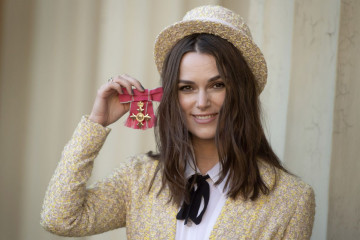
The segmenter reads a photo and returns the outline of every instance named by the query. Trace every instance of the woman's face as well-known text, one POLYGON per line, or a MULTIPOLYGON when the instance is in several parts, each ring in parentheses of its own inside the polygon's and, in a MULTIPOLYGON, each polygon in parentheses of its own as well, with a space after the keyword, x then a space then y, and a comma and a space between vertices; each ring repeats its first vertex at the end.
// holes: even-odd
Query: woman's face
POLYGON ((214 139, 220 110, 224 101, 226 92, 225 84, 220 75, 216 65, 216 61, 214 57, 210 55, 196 52, 189 52, 184 55, 180 64, 180 72, 178 86, 178 95, 180 105, 185 115, 187 127, 192 134, 194 140, 207 140, 214 139))

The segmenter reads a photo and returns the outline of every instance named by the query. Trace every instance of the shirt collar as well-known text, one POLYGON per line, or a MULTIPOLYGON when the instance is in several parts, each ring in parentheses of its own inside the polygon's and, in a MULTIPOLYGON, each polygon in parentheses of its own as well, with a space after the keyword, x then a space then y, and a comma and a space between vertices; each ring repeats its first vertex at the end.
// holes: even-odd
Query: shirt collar
MULTIPOLYGON (((206 173, 207 174, 208 174, 212 182, 214 183, 220 178, 221 172, 221 166, 219 162, 206 173)), ((187 180, 191 176, 196 173, 200 173, 199 169, 196 167, 192 161, 188 161, 188 163, 186 166, 185 173, 185 177, 187 180)), ((224 189, 224 187, 228 177, 228 175, 226 175, 222 182, 217 185, 213 185, 224 194, 226 194, 228 189, 229 188, 224 189)))

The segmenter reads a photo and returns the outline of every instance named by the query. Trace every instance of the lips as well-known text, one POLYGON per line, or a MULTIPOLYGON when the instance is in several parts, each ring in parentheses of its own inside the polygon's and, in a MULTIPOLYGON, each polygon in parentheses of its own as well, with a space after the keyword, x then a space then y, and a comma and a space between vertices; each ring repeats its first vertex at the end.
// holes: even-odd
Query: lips
POLYGON ((193 115, 195 118, 200 119, 208 119, 216 116, 216 114, 211 114, 209 115, 193 115))
POLYGON ((211 114, 206 114, 196 115, 192 115, 194 118, 195 122, 202 124, 209 123, 216 119, 217 115, 217 113, 213 113, 211 114))

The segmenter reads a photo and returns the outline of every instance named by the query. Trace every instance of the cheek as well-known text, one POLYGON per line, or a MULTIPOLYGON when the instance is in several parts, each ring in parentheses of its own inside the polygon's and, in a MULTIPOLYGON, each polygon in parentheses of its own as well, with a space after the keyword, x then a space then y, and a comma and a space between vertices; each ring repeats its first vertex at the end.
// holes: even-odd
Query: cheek
POLYGON ((185 112, 189 111, 189 110, 191 106, 191 101, 189 97, 181 95, 179 95, 179 104, 183 112, 185 112))
POLYGON ((226 94, 225 90, 224 92, 220 93, 215 97, 216 105, 220 106, 220 107, 224 104, 226 95, 226 94))

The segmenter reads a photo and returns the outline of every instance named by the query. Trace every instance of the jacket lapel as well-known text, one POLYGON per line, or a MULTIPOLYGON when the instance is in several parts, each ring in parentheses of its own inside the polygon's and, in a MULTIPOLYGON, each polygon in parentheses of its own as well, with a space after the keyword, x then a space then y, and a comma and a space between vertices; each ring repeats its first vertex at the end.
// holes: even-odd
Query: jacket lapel
MULTIPOLYGON (((151 208, 151 213, 149 214, 150 218, 148 218, 148 224, 149 239, 175 239, 176 229, 176 216, 178 208, 173 204, 169 202, 169 191, 166 187, 158 196, 157 193, 159 192, 161 185, 161 181, 157 181, 153 185, 157 187, 152 192, 151 190, 149 202, 151 203, 150 210, 151 208)), ((147 223, 144 224, 147 225, 147 223)))

